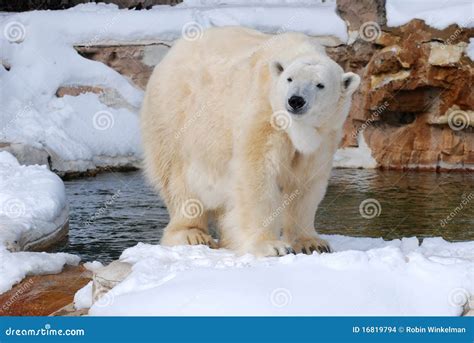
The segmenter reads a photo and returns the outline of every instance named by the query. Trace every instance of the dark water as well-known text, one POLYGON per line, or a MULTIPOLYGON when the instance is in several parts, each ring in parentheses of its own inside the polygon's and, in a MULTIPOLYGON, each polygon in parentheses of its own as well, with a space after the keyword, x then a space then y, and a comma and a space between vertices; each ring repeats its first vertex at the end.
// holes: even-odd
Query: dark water
MULTIPOLYGON (((380 171, 351 169, 338 169, 333 171, 326 197, 321 204, 316 217, 316 226, 320 233, 378 237, 389 239, 411 236, 425 237, 440 236, 453 241, 474 240, 474 173, 445 173, 380 171), (453 215, 444 224, 440 221, 445 219, 452 211, 453 215), (360 205, 364 200, 367 205, 360 211, 360 205)), ((158 243, 163 229, 169 220, 166 209, 160 199, 146 183, 140 172, 101 174, 95 177, 77 179, 65 182, 70 205, 70 230, 68 243, 60 250, 80 255, 84 261, 95 260, 106 262, 118 258, 123 250, 139 242, 158 243)))

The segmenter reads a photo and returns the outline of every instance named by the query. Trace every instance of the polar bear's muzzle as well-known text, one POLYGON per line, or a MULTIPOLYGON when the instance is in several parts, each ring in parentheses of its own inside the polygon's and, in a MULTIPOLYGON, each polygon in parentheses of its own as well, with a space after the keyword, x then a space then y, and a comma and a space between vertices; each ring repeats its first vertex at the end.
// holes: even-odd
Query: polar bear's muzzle
POLYGON ((291 113, 296 114, 301 114, 305 112, 306 106, 306 100, 301 96, 297 95, 293 95, 287 100, 288 105, 288 109, 291 113))

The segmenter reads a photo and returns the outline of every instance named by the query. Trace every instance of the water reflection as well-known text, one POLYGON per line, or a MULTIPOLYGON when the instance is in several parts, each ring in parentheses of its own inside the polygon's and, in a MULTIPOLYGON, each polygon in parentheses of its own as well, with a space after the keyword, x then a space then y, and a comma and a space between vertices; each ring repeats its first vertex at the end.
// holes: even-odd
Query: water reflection
MULTIPOLYGON (((474 197, 443 226, 440 221, 446 218, 457 207, 474 192, 474 175, 469 173, 458 173, 440 174, 425 172, 406 172, 339 169, 333 171, 328 191, 316 215, 316 226, 321 233, 335 233, 356 236, 369 236, 390 239, 408 236, 426 237, 431 236, 441 236, 450 240, 474 240, 474 197), (359 211, 360 203, 368 199, 375 199, 380 205, 380 213, 371 219, 364 218, 359 211)), ((163 229, 169 221, 165 206, 149 185, 145 182, 140 172, 102 174, 95 177, 77 179, 65 182, 70 205, 70 226, 69 243, 60 250, 82 255, 83 260, 97 260, 105 262, 118 258, 123 250, 139 242, 158 243, 163 229)))

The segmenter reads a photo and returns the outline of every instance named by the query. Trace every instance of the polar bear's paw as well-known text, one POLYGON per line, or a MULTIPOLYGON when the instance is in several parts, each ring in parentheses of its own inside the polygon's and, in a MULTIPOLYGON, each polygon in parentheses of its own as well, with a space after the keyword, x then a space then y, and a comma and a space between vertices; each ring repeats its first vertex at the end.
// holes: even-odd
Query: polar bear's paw
POLYGON ((282 241, 276 240, 266 241, 255 244, 252 251, 255 255, 260 256, 282 256, 290 254, 295 254, 295 250, 287 243, 282 241))
POLYGON ((202 230, 196 229, 190 229, 186 230, 186 240, 187 244, 192 245, 206 245, 210 247, 211 248, 216 248, 218 247, 216 243, 212 237, 208 234, 203 232, 202 230))
POLYGON ((328 242, 318 237, 303 237, 296 240, 293 246, 296 252, 311 255, 315 251, 319 253, 330 253, 331 249, 328 242))
POLYGON ((206 245, 212 248, 218 248, 217 244, 212 237, 201 229, 195 228, 185 228, 187 229, 172 230, 164 233, 161 243, 168 246, 183 245, 206 245))

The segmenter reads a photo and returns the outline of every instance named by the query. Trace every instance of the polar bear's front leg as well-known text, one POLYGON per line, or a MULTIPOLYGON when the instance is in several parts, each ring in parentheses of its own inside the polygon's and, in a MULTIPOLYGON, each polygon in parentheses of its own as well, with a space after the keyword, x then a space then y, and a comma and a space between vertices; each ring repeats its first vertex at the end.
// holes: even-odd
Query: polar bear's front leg
POLYGON ((164 230, 160 243, 166 246, 187 245, 206 245, 212 248, 218 248, 216 243, 208 231, 208 212, 203 203, 196 195, 187 192, 186 180, 181 177, 182 173, 175 173, 170 175, 171 184, 173 185, 172 190, 164 186, 161 192, 162 197, 165 201, 170 217, 170 221, 164 230))
MULTIPOLYGON (((281 208, 282 198, 280 189, 277 182, 279 163, 276 157, 264 142, 255 142, 249 141, 241 150, 237 159, 235 174, 235 187, 231 206, 226 218, 223 233, 222 245, 242 253, 250 253, 260 256, 280 256, 295 252, 289 243, 281 240, 281 233, 283 212, 281 208)), ((258 138, 262 137, 262 134, 253 136, 258 138)))
POLYGON ((242 253, 251 253, 258 256, 281 256, 295 252, 289 243, 281 240, 282 214, 278 209, 281 197, 279 190, 274 180, 257 177, 257 180, 248 180, 256 177, 255 175, 249 175, 238 182, 243 186, 239 186, 236 193, 235 206, 232 210, 230 216, 235 224, 230 225, 234 227, 224 234, 226 245, 242 253))
POLYGON ((292 200, 287 208, 285 213, 283 234, 284 240, 289 241, 297 253, 312 254, 314 250, 320 253, 327 252, 332 252, 328 242, 320 238, 314 227, 314 222, 316 211, 326 191, 328 181, 326 177, 321 177, 321 179, 317 179, 313 184, 301 187, 298 191, 299 196, 292 200))

